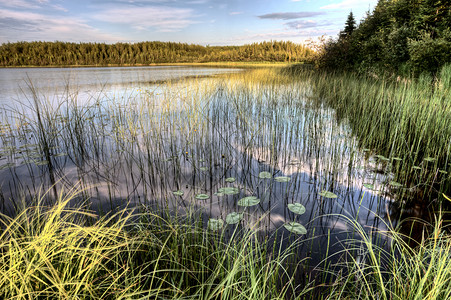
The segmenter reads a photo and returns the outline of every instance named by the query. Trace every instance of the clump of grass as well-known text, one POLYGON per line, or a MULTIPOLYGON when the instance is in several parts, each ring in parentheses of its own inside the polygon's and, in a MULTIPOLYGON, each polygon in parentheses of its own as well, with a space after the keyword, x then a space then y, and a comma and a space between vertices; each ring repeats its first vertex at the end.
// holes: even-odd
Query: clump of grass
POLYGON ((60 198, 51 206, 44 205, 45 194, 37 197, 33 205, 27 205, 13 218, 1 214, 2 231, 0 237, 0 296, 5 299, 49 298, 54 299, 76 298, 81 299, 128 299, 133 298, 196 299, 283 299, 287 293, 308 291, 308 287, 298 288, 291 280, 281 283, 280 276, 289 277, 283 263, 291 256, 291 250, 275 249, 268 254, 268 245, 260 242, 255 231, 236 232, 237 238, 232 237, 226 241, 223 235, 204 229, 199 218, 194 215, 186 215, 181 218, 164 214, 164 218, 150 212, 136 213, 126 210, 100 217, 78 205, 74 207, 69 206, 77 195, 74 190, 67 193, 59 191, 60 198))
POLYGON ((451 150, 451 127, 449 123, 451 116, 451 100, 449 90, 449 66, 444 66, 440 76, 434 80, 432 78, 408 79, 396 81, 389 79, 365 77, 350 73, 323 73, 300 69, 290 70, 294 75, 310 83, 313 88, 312 95, 322 102, 335 109, 338 120, 343 120, 350 125, 353 133, 358 137, 361 148, 368 148, 374 153, 381 154, 388 159, 388 171, 394 173, 394 181, 417 192, 410 195, 411 199, 423 198, 430 200, 437 198, 438 192, 447 192, 451 187, 451 150))
POLYGON ((422 220, 412 220, 422 225, 422 231, 419 239, 415 239, 409 234, 403 234, 398 228, 394 228, 388 224, 388 230, 383 233, 390 238, 390 242, 387 246, 378 244, 373 234, 368 232, 357 222, 351 218, 340 216, 353 228, 353 232, 356 236, 346 241, 344 250, 335 255, 341 255, 345 258, 340 266, 340 271, 337 275, 335 285, 331 288, 330 299, 439 299, 449 299, 451 295, 451 262, 450 258, 451 248, 451 236, 448 228, 444 224, 443 213, 439 211, 433 223, 426 223, 422 220))

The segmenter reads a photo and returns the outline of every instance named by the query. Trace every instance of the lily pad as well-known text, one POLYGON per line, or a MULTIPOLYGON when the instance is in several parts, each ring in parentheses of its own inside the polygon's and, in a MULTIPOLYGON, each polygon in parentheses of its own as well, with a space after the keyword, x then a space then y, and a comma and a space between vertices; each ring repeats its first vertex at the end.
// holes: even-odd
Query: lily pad
POLYGON ((226 216, 226 223, 229 224, 236 224, 238 223, 242 220, 243 216, 244 215, 236 212, 232 212, 226 216))
POLYGON ((290 177, 280 176, 279 177, 275 177, 274 180, 278 182, 288 182, 292 179, 290 177))
POLYGON ((206 171, 209 170, 205 167, 200 167, 199 169, 202 171, 206 171))
POLYGON ((306 210, 304 206, 302 204, 298 203, 292 203, 288 204, 288 209, 292 212, 299 215, 304 214, 306 210))
POLYGON ((399 187, 403 187, 403 185, 395 181, 390 181, 389 184, 394 187, 399 188, 399 187))
POLYGON ((215 194, 221 194, 219 193, 226 195, 232 195, 237 194, 241 191, 238 188, 234 187, 222 187, 224 188, 219 188, 218 192, 215 194))
POLYGON ((228 177, 230 178, 226 178, 225 181, 229 183, 232 183, 236 181, 237 180, 233 177, 228 177))
POLYGON ((181 196, 185 193, 183 191, 179 190, 175 191, 173 191, 173 194, 177 196, 181 196))
POLYGON ((287 230, 293 233, 300 234, 306 234, 307 232, 306 228, 302 225, 296 222, 290 222, 283 225, 287 230))
POLYGON ((206 194, 198 194, 194 197, 197 199, 202 200, 208 199, 210 197, 206 194))
POLYGON ((321 196, 327 198, 331 198, 331 199, 339 197, 337 195, 331 192, 323 190, 323 191, 318 194, 321 196))
POLYGON ((368 189, 373 190, 374 190, 374 185, 373 184, 365 183, 364 182, 363 186, 368 189))
POLYGON ((272 177, 271 173, 270 173, 266 171, 263 171, 259 173, 259 178, 264 179, 268 179, 272 178, 272 177))
POLYGON ((239 200, 237 204, 240 206, 242 206, 247 207, 256 205, 260 203, 260 199, 254 196, 247 196, 249 197, 245 197, 239 200))
POLYGON ((380 160, 385 161, 389 161, 390 159, 382 155, 375 155, 375 157, 376 157, 380 160))
POLYGON ((210 218, 208 222, 208 228, 213 231, 217 231, 221 229, 223 226, 224 221, 220 219, 216 219, 210 218))

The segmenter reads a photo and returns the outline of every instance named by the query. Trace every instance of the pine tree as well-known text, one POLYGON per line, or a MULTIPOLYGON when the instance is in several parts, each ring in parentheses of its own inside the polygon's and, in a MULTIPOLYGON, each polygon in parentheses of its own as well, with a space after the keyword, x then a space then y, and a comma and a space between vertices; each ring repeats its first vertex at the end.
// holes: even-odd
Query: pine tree
POLYGON ((345 21, 345 26, 344 30, 340 32, 340 37, 343 38, 347 38, 351 36, 353 32, 356 28, 356 22, 354 17, 352 11, 351 11, 348 16, 346 23, 345 21))

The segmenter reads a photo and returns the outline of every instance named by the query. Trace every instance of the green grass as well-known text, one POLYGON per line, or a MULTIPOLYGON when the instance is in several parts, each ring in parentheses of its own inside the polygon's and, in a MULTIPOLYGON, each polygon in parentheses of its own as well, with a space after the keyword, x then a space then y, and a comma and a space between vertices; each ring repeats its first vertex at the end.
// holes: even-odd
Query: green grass
POLYGON ((404 196, 418 202, 421 197, 430 201, 436 198, 439 192, 448 193, 451 188, 451 127, 448 122, 451 118, 450 78, 451 66, 447 65, 443 67, 439 77, 434 79, 430 77, 424 76, 419 79, 401 79, 397 80, 367 77, 358 74, 346 73, 321 73, 303 68, 291 67, 290 72, 299 79, 309 82, 313 87, 312 95, 318 102, 326 104, 335 110, 337 120, 349 124, 352 131, 358 138, 361 149, 371 149, 371 154, 376 154, 388 159, 387 170, 395 175, 394 180, 409 189, 410 193, 405 192, 404 196))
POLYGON ((363 187, 383 195, 392 195, 394 215, 396 201, 407 195, 414 201, 420 192, 436 203, 446 202, 439 192, 448 194, 450 176, 449 69, 443 70, 441 79, 434 82, 428 80, 396 82, 345 75, 313 73, 311 69, 288 75, 278 68, 260 69, 214 78, 181 80, 109 99, 100 97, 83 102, 69 88, 60 99, 45 99, 34 88, 30 102, 2 114, 1 135, 1 171, 9 181, 2 183, 0 194, 2 208, 0 240, 0 296, 8 299, 53 298, 82 299, 342 299, 448 299, 451 269, 449 265, 450 237, 441 212, 436 212, 437 218, 422 228, 420 238, 412 236, 419 230, 406 231, 405 220, 387 221, 385 214, 374 218, 386 226, 370 230, 362 224, 362 203, 347 205, 363 187), (322 237, 314 233, 328 227, 314 228, 315 220, 329 224, 329 216, 341 219, 348 229, 348 239, 338 241, 341 251, 328 250, 336 241, 330 230, 326 234, 327 244, 320 264, 312 266, 305 250, 322 237), (271 218, 272 208, 278 204, 283 206, 284 217, 276 228, 271 218), (224 230, 212 231, 206 227, 208 218, 219 219, 212 228, 224 224, 224 230), (241 214, 236 225, 225 225, 229 213, 241 214), (306 212, 295 216, 288 209, 298 203, 296 211, 306 212), (304 214, 312 218, 307 222, 300 221, 304 214), (382 180, 377 181, 376 172, 383 173, 382 180), (387 227, 383 235, 374 233, 387 227), (284 228, 302 235, 291 234, 284 228))

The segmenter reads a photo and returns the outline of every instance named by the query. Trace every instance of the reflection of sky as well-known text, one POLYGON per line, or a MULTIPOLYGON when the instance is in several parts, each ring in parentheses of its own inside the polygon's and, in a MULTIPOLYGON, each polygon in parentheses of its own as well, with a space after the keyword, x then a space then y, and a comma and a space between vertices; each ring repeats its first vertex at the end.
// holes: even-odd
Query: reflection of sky
POLYGON ((171 79, 177 79, 189 76, 205 76, 224 73, 237 72, 237 69, 203 68, 175 67, 169 66, 157 67, 121 67, 89 68, 30 68, 0 69, 0 105, 11 104, 11 100, 20 100, 24 98, 24 94, 31 100, 29 89, 30 82, 43 98, 51 98, 57 95, 63 96, 69 86, 69 93, 76 93, 79 97, 87 99, 101 95, 112 96, 116 95, 127 94, 132 90, 140 88, 147 88, 156 82, 171 79))
MULTIPOLYGON (((226 83, 220 89, 211 87, 213 81, 209 79, 204 83, 210 87, 189 90, 190 80, 170 87, 159 86, 160 96, 133 91, 135 97, 132 106, 125 106, 119 101, 110 107, 115 112, 100 121, 97 109, 103 114, 109 111, 104 108, 93 108, 94 112, 86 113, 84 121, 88 128, 98 133, 94 140, 84 135, 80 142, 89 153, 89 157, 82 157, 72 146, 69 139, 61 139, 57 151, 64 151, 70 155, 54 159, 59 174, 63 179, 60 183, 83 181, 89 189, 95 206, 102 206, 105 211, 111 203, 119 206, 157 203, 162 207, 186 211, 190 209, 202 211, 205 217, 225 219, 227 214, 234 211, 245 212, 244 223, 264 233, 283 229, 283 223, 295 220, 307 228, 309 237, 326 237, 330 233, 344 238, 353 228, 332 214, 346 215, 368 228, 386 228, 381 222, 387 215, 386 206, 391 200, 376 195, 362 186, 370 180, 378 189, 385 179, 371 171, 379 166, 368 161, 358 148, 357 142, 350 134, 346 124, 336 124, 333 110, 308 106, 301 87, 293 86, 290 95, 297 103, 284 102, 269 98, 263 86, 261 91, 248 99, 236 102, 242 91, 238 86, 228 90, 226 83), (239 198, 253 195, 262 200, 256 207, 244 208, 237 205, 239 198), (268 171, 276 176, 289 176, 291 181, 284 183, 261 179, 257 175, 262 171, 268 171), (219 197, 213 193, 226 186, 240 187, 240 194, 219 197), (306 208, 306 213, 298 217, 287 209, 287 203, 302 203, 306 208), (322 190, 333 191, 339 197, 332 199, 319 196, 322 190), (206 200, 195 200, 195 194, 205 193, 210 197, 206 200), (182 190, 185 194, 181 197, 171 194, 176 190, 182 190), (236 177, 235 183, 225 183, 226 177, 236 177), (171 94, 171 87, 185 92, 171 94), (296 114, 288 107, 297 104, 296 114), (135 122, 137 116, 146 116, 140 119, 143 124, 135 122), (93 150, 100 146, 100 156, 93 150), (203 92, 209 89, 214 92, 209 95, 203 92), (135 129, 136 139, 130 135, 135 129), (90 124, 90 117, 97 118, 90 124), (177 109, 180 104, 184 109, 177 109)), ((11 173, 6 169, 1 171, 3 194, 8 199, 9 175, 34 189, 26 179, 31 166, 19 166, 11 173)), ((31 167, 35 174, 43 174, 46 179, 46 166, 31 167)), ((60 127, 64 137, 71 137, 73 128, 60 127)), ((280 99, 285 99, 284 91, 290 91, 281 89, 280 99)))

